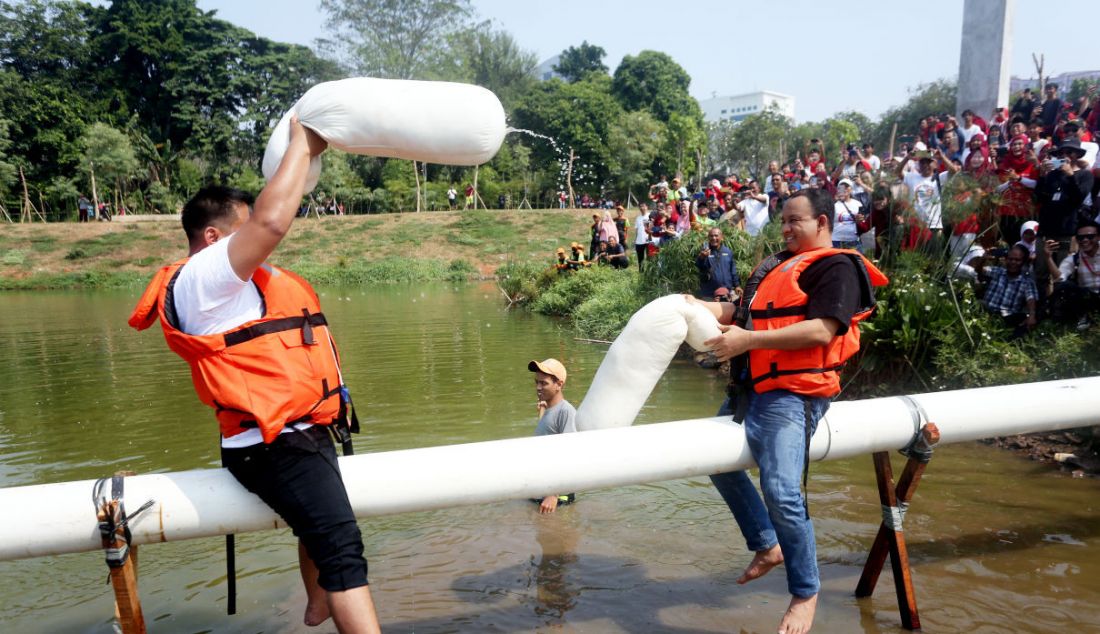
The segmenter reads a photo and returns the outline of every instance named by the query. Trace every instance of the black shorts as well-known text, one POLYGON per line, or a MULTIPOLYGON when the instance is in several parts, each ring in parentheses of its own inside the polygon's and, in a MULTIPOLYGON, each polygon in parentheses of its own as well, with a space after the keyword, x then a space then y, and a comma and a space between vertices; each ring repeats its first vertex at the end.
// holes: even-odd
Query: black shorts
POLYGON ((274 442, 235 449, 222 449, 222 463, 243 486, 266 502, 292 529, 319 570, 318 584, 327 591, 340 591, 367 585, 367 562, 363 555, 362 537, 344 487, 337 462, 334 445, 326 426, 316 425, 303 431, 280 434, 274 442))

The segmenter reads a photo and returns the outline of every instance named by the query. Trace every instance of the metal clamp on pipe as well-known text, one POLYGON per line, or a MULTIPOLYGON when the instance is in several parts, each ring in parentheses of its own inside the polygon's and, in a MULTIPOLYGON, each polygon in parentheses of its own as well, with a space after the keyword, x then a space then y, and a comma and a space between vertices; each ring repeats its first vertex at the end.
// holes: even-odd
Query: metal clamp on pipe
POLYGON ((932 458, 933 451, 940 439, 940 435, 938 429, 934 423, 927 423, 916 432, 912 438, 899 452, 903 455, 909 458, 917 461, 923 464, 927 464, 932 458))

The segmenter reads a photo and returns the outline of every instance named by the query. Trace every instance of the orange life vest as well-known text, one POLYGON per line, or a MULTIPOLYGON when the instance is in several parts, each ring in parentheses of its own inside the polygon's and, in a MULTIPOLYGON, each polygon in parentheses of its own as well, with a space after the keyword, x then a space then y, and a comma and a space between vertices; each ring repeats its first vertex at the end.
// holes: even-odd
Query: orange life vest
POLYGON ((832 397, 840 392, 839 372, 844 363, 859 349, 858 323, 873 314, 875 303, 872 286, 882 286, 888 283, 887 277, 857 251, 831 248, 821 248, 796 254, 781 262, 764 277, 751 301, 747 328, 758 331, 779 329, 806 320, 808 296, 798 285, 799 276, 813 263, 828 256, 842 254, 851 257, 857 268, 861 290, 860 305, 850 322, 846 333, 835 337, 826 345, 794 350, 759 349, 748 353, 752 388, 758 393, 779 389, 785 389, 806 396, 832 397))
POLYGON ((206 335, 191 335, 181 331, 172 298, 173 289, 180 270, 187 258, 160 269, 145 290, 128 323, 137 330, 148 329, 159 317, 168 346, 190 364, 193 383, 200 400, 215 409, 222 436, 228 438, 252 428, 259 427, 265 443, 271 443, 288 423, 330 424, 336 420, 345 423, 348 399, 342 384, 337 351, 315 293, 307 282, 291 272, 264 264, 251 277, 263 301, 262 316, 225 333, 206 335))

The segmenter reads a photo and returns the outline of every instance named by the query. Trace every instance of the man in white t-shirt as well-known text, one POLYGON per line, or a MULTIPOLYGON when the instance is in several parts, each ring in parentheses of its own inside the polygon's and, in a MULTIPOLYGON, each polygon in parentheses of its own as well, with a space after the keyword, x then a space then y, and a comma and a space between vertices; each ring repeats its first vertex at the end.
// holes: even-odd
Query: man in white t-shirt
MULTIPOLYGON (((265 262, 289 231, 302 198, 310 159, 324 151, 326 142, 292 118, 290 143, 277 171, 255 201, 239 190, 217 186, 205 187, 186 204, 180 217, 189 243, 189 259, 177 268, 171 279, 159 274, 150 288, 159 285, 155 306, 171 348, 204 372, 192 377, 201 400, 218 408, 223 463, 240 483, 274 509, 299 536, 299 564, 307 595, 304 623, 313 627, 332 617, 339 632, 380 632, 380 628, 367 581, 361 534, 341 479, 330 432, 345 416, 346 402, 335 349, 314 292, 304 280, 265 262), (295 369, 307 362, 318 376, 333 375, 318 389, 310 376, 295 369), (196 354, 190 350, 217 347, 239 351, 232 355, 196 354), (299 306, 305 306, 304 315, 275 319, 299 306), (321 401, 302 404, 316 396, 309 390, 321 390, 321 401), (275 336, 281 344, 270 346, 265 338, 275 336), (272 380, 284 389, 270 389, 272 380), (270 364, 259 372, 252 366, 270 364), (221 398, 232 398, 234 407, 221 398)), ((141 328, 134 319, 149 315, 148 290, 130 324, 141 328)))
POLYGON ((738 204, 738 208, 741 212, 744 223, 745 231, 752 236, 758 236, 769 220, 768 205, 768 196, 760 191, 759 185, 754 179, 748 182, 749 190, 745 198, 738 204))
POLYGON ((975 114, 972 110, 968 109, 962 112, 963 124, 959 129, 963 137, 963 145, 966 146, 974 135, 982 133, 982 129, 975 121, 975 114))
POLYGON ((906 162, 902 164, 898 171, 909 191, 910 201, 919 218, 927 227, 935 232, 942 230, 941 207, 940 201, 943 185, 946 181, 949 172, 944 171, 937 174, 935 170, 936 160, 942 157, 942 153, 937 149, 934 155, 927 152, 915 152, 909 155, 906 162), (904 172, 905 164, 915 160, 919 161, 917 172, 904 172))

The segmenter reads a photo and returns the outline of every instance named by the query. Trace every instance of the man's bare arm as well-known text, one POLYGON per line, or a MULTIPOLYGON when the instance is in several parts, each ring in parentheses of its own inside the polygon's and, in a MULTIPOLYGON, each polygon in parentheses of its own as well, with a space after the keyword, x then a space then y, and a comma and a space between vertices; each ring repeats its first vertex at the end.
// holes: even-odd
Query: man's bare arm
POLYGON ((250 279, 255 270, 268 258, 289 230, 298 210, 304 190, 310 159, 324 151, 328 144, 315 133, 303 127, 295 117, 290 121, 291 141, 278 170, 258 196, 251 217, 237 230, 228 250, 228 256, 235 273, 243 280, 250 279))

